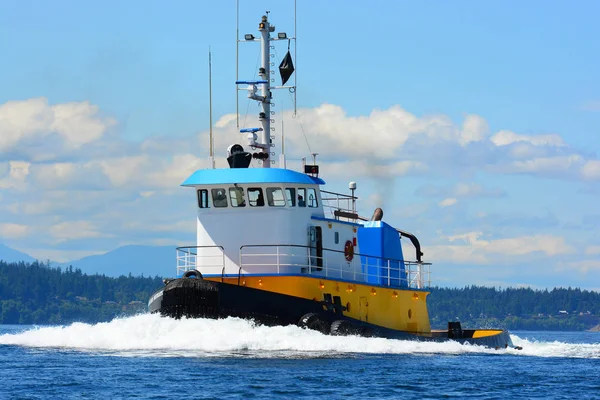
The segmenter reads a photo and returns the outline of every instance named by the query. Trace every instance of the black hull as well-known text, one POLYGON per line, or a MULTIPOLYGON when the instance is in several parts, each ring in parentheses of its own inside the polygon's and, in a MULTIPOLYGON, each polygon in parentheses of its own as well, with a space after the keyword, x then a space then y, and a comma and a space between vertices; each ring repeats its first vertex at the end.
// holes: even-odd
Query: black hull
POLYGON ((158 312, 163 316, 178 318, 184 317, 193 318, 216 318, 237 317, 247 319, 252 319, 264 325, 284 325, 297 324, 301 317, 308 313, 323 313, 323 308, 320 302, 246 287, 198 279, 182 278, 171 281, 152 296, 149 305, 149 311, 153 313, 158 312))
POLYGON ((469 343, 494 348, 514 347, 509 333, 505 330, 493 335, 473 338, 475 330, 454 330, 434 332, 430 335, 423 335, 386 328, 346 317, 342 313, 342 309, 339 305, 251 288, 244 286, 193 278, 179 278, 171 281, 151 296, 148 306, 151 313, 159 313, 163 316, 175 318, 217 318, 236 317, 253 320, 258 323, 270 326, 279 325, 300 325, 329 334, 355 334, 388 338, 438 342, 452 340, 462 343, 469 343))

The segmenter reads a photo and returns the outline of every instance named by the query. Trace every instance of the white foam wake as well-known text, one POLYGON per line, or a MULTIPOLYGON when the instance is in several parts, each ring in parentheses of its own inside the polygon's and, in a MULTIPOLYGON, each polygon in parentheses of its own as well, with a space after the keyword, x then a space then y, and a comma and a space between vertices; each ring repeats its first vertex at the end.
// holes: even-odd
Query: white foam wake
POLYGON ((600 345, 578 345, 562 343, 547 343, 531 342, 513 336, 514 343, 524 347, 524 351, 487 349, 479 346, 463 345, 453 342, 437 343, 393 340, 378 338, 346 337, 330 336, 292 326, 278 327, 258 326, 249 321, 233 318, 222 320, 201 319, 177 320, 149 314, 143 314, 138 316, 116 319, 107 323, 94 324, 76 323, 67 326, 41 327, 15 334, 0 335, 0 344, 33 347, 61 348, 105 352, 115 352, 120 355, 185 356, 227 356, 241 354, 262 357, 296 357, 322 355, 331 356, 353 353, 392 354, 453 354, 476 353, 504 354, 509 353, 539 356, 593 357, 600 358, 600 345))
POLYGON ((529 340, 511 334, 511 338, 515 346, 520 346, 524 349, 518 352, 524 355, 543 357, 560 357, 583 358, 591 358, 600 359, 600 343, 591 344, 589 343, 569 343, 558 341, 549 341, 529 340))

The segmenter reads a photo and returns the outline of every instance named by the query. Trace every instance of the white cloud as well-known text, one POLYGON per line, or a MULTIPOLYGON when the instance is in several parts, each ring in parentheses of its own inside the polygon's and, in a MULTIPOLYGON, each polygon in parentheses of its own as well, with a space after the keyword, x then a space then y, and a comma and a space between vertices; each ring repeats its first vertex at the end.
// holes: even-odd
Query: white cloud
MULTIPOLYGON (((292 157, 301 157, 308 154, 307 141, 312 149, 318 150, 323 158, 332 159, 364 158, 372 162, 384 164, 412 157, 401 151, 411 139, 424 146, 434 143, 442 144, 449 142, 462 146, 487 139, 489 128, 484 118, 472 114, 466 115, 462 125, 455 124, 448 116, 440 114, 419 117, 396 105, 384 110, 374 110, 368 115, 348 116, 341 106, 324 104, 315 108, 298 110, 298 118, 292 118, 291 112, 284 112, 283 118, 294 123, 286 124, 286 138, 288 155, 292 157)), ((236 133, 235 122, 235 115, 228 114, 219 119, 215 125, 215 147, 224 146, 230 143, 219 143, 227 137, 245 144, 245 137, 236 133)), ((416 160, 426 165, 426 159, 416 160)))
POLYGON ((522 261, 522 257, 536 253, 541 253, 547 256, 556 256, 575 252, 575 248, 565 242, 563 237, 542 234, 536 235, 486 240, 480 238, 484 235, 480 232, 469 232, 462 234, 446 237, 449 244, 433 246, 427 248, 429 255, 433 254, 433 258, 448 262, 476 264, 505 263, 509 262, 522 261))
POLYGON ((460 134, 460 143, 464 145, 470 142, 475 142, 484 140, 488 136, 489 132, 489 127, 486 120, 480 116, 471 114, 466 116, 463 125, 462 130, 460 134))
POLYGON ((581 172, 584 178, 592 180, 600 179, 600 160, 590 160, 585 163, 581 169, 581 172))
POLYGON ((146 186, 164 188, 172 188, 180 184, 195 171, 199 169, 207 168, 209 165, 207 157, 201 158, 195 155, 187 153, 175 155, 170 161, 163 164, 149 175, 149 180, 146 186))
MULTIPOLYGON (((10 102, 0 106, 0 152, 9 156, 0 164, 1 220, 7 214, 15 224, 28 229, 19 238, 18 228, 10 228, 14 238, 28 240, 30 249, 32 239, 47 247, 58 243, 65 249, 41 250, 32 254, 53 259, 71 259, 111 249, 127 241, 138 243, 177 243, 179 238, 193 242, 194 220, 194 195, 178 187, 194 170, 208 167, 206 131, 186 138, 151 137, 138 144, 121 140, 111 128, 114 121, 88 102, 49 105, 44 98, 22 102, 10 102), (79 247, 90 243, 98 247, 83 251, 79 247)), ((313 151, 320 152, 318 162, 328 183, 341 185, 350 180, 357 180, 360 187, 371 187, 374 194, 358 206, 369 216, 375 206, 383 206, 391 224, 396 217, 427 242, 440 223, 454 225, 462 206, 447 212, 437 207, 449 207, 470 198, 504 196, 504 190, 472 182, 475 178, 490 185, 489 172, 526 174, 573 178, 599 179, 599 162, 568 147, 558 135, 521 135, 506 131, 491 136, 487 121, 479 115, 466 115, 462 121, 455 122, 445 115, 417 116, 397 106, 360 116, 350 116, 339 106, 327 104, 299 111, 303 129, 285 111, 288 160, 309 156, 304 137, 305 133, 313 151), (424 175, 447 178, 456 184, 426 187, 422 195, 436 199, 428 202, 412 198, 418 178, 424 175), (433 214, 438 219, 429 226, 420 224, 433 214), (488 176, 474 176, 479 172, 488 176)), ((452 237, 425 249, 429 259, 470 264, 513 263, 535 251, 537 258, 568 254, 574 249, 559 236, 514 234, 514 238, 490 239, 473 232, 462 238, 452 237)), ((245 137, 236 131, 234 113, 219 118, 214 128, 218 167, 227 167, 223 156, 228 145, 238 142, 247 147, 245 137)), ((274 151, 278 153, 280 144, 277 136, 274 151)), ((299 169, 299 162, 287 165, 299 169)))
POLYGON ((60 104, 50 107, 54 114, 54 119, 49 131, 57 132, 62 135, 70 146, 79 147, 83 144, 98 140, 104 133, 109 126, 113 125, 115 121, 111 119, 102 119, 97 117, 98 107, 87 102, 83 102, 77 103, 73 102, 69 103, 60 104))
POLYGON ((29 228, 25 225, 10 223, 0 223, 0 238, 11 239, 17 239, 26 237, 28 233, 29 228))
POLYGON ((177 154, 169 158, 161 158, 153 157, 149 155, 142 154, 133 156, 108 159, 98 161, 90 164, 93 166, 97 166, 110 181, 114 187, 142 188, 175 188, 197 169, 207 168, 208 164, 208 158, 200 158, 192 154, 177 154))
POLYGON ((18 250, 28 254, 38 260, 44 261, 49 260, 60 263, 77 260, 87 256, 104 254, 114 249, 104 250, 94 249, 78 250, 74 250, 50 248, 37 247, 27 248, 22 248, 20 246, 18 250))
POLYGON ((581 168, 585 161, 583 157, 576 154, 565 156, 543 157, 522 161, 514 161, 491 169, 498 172, 511 173, 526 173, 559 177, 577 177, 581 168))
POLYGON ((109 236, 105 233, 101 232, 88 221, 81 220, 77 221, 70 221, 64 222, 54 225, 49 228, 49 233, 57 242, 61 242, 69 240, 75 240, 89 238, 96 238, 109 236))
POLYGON ((505 195, 504 191, 498 188, 488 188, 476 183, 459 182, 453 186, 439 187, 441 186, 427 185, 419 188, 415 193, 417 195, 423 197, 436 198, 443 197, 460 198, 501 197, 505 195))
POLYGON ((506 193, 502 190, 497 188, 486 188, 480 184, 472 183, 457 183, 454 188, 454 195, 461 198, 468 197, 501 197, 506 193))
POLYGON ((3 163, 4 165, 3 169, 6 171, 3 178, 0 174, 0 189, 24 189, 26 182, 25 184, 26 179, 29 174, 30 163, 22 161, 10 161, 7 163, 3 163))
POLYGON ((8 102, 0 106, 0 131, 3 133, 0 136, 0 150, 5 151, 24 139, 40 133, 47 133, 52 125, 54 118, 52 111, 44 98, 40 98, 23 101, 14 101, 8 102))
POLYGON ((66 151, 72 151, 79 148, 83 145, 99 140, 105 133, 107 129, 115 124, 115 120, 100 116, 98 107, 87 102, 78 102, 66 103, 50 106, 46 98, 36 98, 22 101, 11 101, 0 105, 0 151, 7 153, 12 151, 18 153, 23 157, 28 157, 33 160, 52 159, 59 153, 66 151))
POLYGON ((101 171, 94 162, 59 162, 57 163, 40 163, 32 165, 28 181, 29 184, 37 188, 42 187, 48 189, 61 189, 70 188, 87 189, 91 188, 102 189, 107 189, 110 185, 109 180, 103 175, 101 171))
POLYGON ((142 155, 133 155, 133 156, 114 158, 108 158, 97 162, 99 167, 108 178, 114 187, 121 187, 139 182, 139 179, 145 179, 146 175, 149 171, 148 168, 152 167, 152 161, 150 157, 142 155))
POLYGON ((585 251, 585 254, 588 255, 600 255, 600 245, 595 245, 593 246, 588 246, 585 251))
POLYGON ((423 163, 414 161, 399 161, 394 163, 384 164, 374 164, 372 160, 364 159, 354 160, 342 162, 332 162, 334 163, 325 162, 319 163, 323 171, 327 171, 327 176, 332 177, 339 177, 347 179, 353 179, 356 177, 382 178, 421 173, 427 170, 427 166, 423 163))
POLYGON ((439 203, 440 208, 441 207, 446 207, 451 206, 456 204, 458 200, 455 198, 447 198, 443 200, 439 203))
POLYGON ((580 261, 567 262, 564 266, 559 266, 558 270, 562 271, 570 269, 574 269, 584 274, 586 274, 591 271, 600 271, 600 260, 584 260, 580 261))
POLYGON ((514 238, 496 239, 482 245, 490 252, 514 255, 524 255, 536 252, 542 252, 549 256, 573 253, 575 250, 573 246, 566 244, 564 238, 550 235, 535 235, 531 236, 527 236, 514 238))
MULTIPOLYGON (((298 158, 306 154, 305 134, 312 148, 321 151, 320 163, 332 178, 353 176, 375 178, 385 178, 472 167, 486 167, 491 172, 540 174, 548 176, 583 176, 593 180, 599 173, 595 160, 586 161, 580 154, 547 156, 547 151, 531 150, 540 146, 565 147, 559 135, 521 135, 508 131, 500 131, 491 137, 487 122, 480 116, 468 113, 460 126, 444 115, 431 115, 419 117, 397 106, 384 110, 375 110, 366 116, 348 116, 340 106, 324 104, 316 108, 299 110, 299 119, 302 125, 292 123, 287 126, 288 156, 298 158), (494 153, 496 146, 507 147, 506 151, 494 153)), ((112 144, 98 142, 115 122, 110 118, 100 117, 98 108, 87 102, 49 105, 46 99, 40 98, 19 102, 8 102, 0 107, 2 117, 0 126, 7 127, 9 134, 3 135, 5 147, 24 142, 27 138, 40 136, 49 140, 51 134, 57 134, 64 139, 64 148, 81 146, 86 143, 97 142, 93 148, 88 146, 78 153, 82 160, 31 166, 30 183, 56 189, 74 185, 98 188, 115 187, 133 187, 145 191, 152 189, 172 187, 175 180, 178 184, 194 170, 207 166, 207 157, 201 155, 207 132, 203 132, 195 140, 185 139, 175 141, 165 138, 148 138, 144 142, 122 154, 97 149, 119 149, 118 140, 112 144), (192 155, 188 149, 190 142, 200 150, 192 155)), ((245 136, 238 133, 235 124, 235 114, 226 114, 215 123, 215 144, 217 153, 236 141, 245 145, 245 136)), ((455 193, 448 193, 443 197, 498 197, 504 192, 485 189, 476 184, 460 184, 471 186, 455 188, 455 193)), ((24 178, 0 178, 0 187, 16 186, 24 178)), ((42 145, 30 158, 34 160, 51 157, 42 145)), ((225 161, 220 156, 218 166, 226 167, 225 161)), ((290 117, 289 112, 284 112, 285 117, 290 117)))
POLYGON ((496 146, 504 146, 519 142, 525 142, 530 143, 536 146, 543 146, 562 147, 566 145, 560 135, 554 134, 532 135, 522 135, 506 130, 502 130, 493 135, 490 139, 496 146))

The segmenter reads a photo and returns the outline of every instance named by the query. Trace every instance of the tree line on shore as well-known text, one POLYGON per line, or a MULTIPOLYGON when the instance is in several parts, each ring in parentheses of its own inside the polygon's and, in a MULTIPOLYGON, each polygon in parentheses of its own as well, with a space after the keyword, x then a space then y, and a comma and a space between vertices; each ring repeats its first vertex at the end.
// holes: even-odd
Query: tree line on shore
POLYGON ((5 324, 64 324, 78 321, 92 323, 109 321, 117 316, 131 315, 145 310, 148 299, 152 293, 163 285, 161 277, 144 277, 122 276, 115 278, 102 275, 84 275, 80 269, 75 269, 71 266, 64 269, 51 267, 40 262, 26 263, 7 263, 0 260, 0 300, 1 304, 0 323, 5 324))
MULTIPOLYGON (((38 262, 28 263, 8 263, 0 260, 0 324, 65 324, 73 322, 83 322, 92 323, 109 321, 115 317, 135 314, 146 310, 147 301, 151 294, 163 285, 161 277, 145 277, 121 276, 117 278, 83 274, 81 270, 70 267, 63 269, 38 262)), ((428 300, 429 314, 434 328, 442 328, 450 321, 460 320, 464 327, 499 327, 517 330, 587 330, 600 323, 600 293, 576 288, 557 288, 550 290, 535 290, 528 288, 504 288, 471 286, 463 288, 432 288, 428 300)))
POLYGON ((576 288, 556 288, 549 290, 534 290, 530 288, 507 288, 503 289, 491 287, 472 286, 463 288, 433 288, 428 298, 429 314, 434 327, 443 328, 448 321, 460 320, 464 327, 494 328, 499 327, 514 330, 567 330, 578 331, 590 329, 600 323, 600 293, 576 288))

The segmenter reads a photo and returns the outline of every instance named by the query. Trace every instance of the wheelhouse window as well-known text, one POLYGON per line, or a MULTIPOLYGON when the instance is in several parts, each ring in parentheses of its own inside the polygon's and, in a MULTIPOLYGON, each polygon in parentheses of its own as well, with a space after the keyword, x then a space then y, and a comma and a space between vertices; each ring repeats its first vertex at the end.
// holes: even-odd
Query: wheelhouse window
POLYGON ((213 204, 214 207, 218 208, 222 208, 227 207, 227 201, 226 190, 223 188, 217 188, 215 189, 211 189, 212 198, 213 204))
POLYGON ((309 188, 308 191, 308 207, 316 208, 318 206, 316 193, 315 189, 309 188))
POLYGON ((201 189, 197 191, 198 200, 198 204, 199 208, 209 208, 209 203, 208 190, 206 189, 201 189))
POLYGON ((261 188, 248 188, 248 198, 250 206, 255 207, 261 207, 265 205, 264 199, 263 192, 261 188))
POLYGON ((281 188, 271 187, 272 188, 267 188, 266 192, 267 196, 267 199, 269 206, 280 207, 284 207, 286 203, 284 196, 283 190, 281 188))
POLYGON ((230 187, 229 190, 231 206, 234 207, 245 207, 246 203, 245 202, 244 189, 239 187, 230 187))
POLYGON ((286 195, 287 205, 290 207, 294 207, 296 204, 296 192, 295 188, 287 188, 285 189, 286 195))
POLYGON ((306 189, 304 188, 299 188, 298 191, 298 197, 297 195, 298 203, 298 207, 306 207, 306 189))

